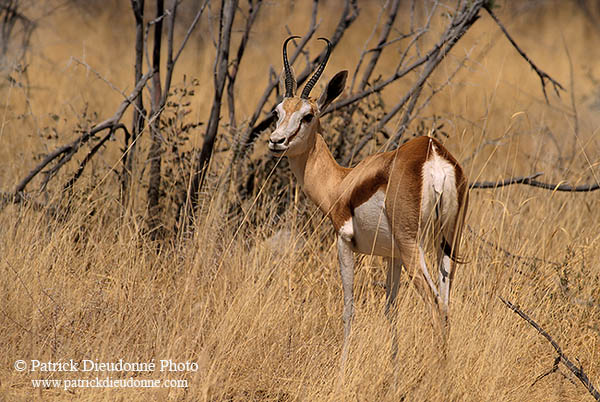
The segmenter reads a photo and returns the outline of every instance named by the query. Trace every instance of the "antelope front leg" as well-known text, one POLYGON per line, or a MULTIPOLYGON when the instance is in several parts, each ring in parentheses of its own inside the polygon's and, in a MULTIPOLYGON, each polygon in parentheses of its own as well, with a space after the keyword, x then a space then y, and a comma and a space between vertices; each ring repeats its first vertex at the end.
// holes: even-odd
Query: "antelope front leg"
POLYGON ((338 256, 343 289, 344 303, 343 313, 344 333, 344 339, 341 362, 343 368, 348 355, 349 343, 349 339, 354 312, 353 299, 353 287, 354 265, 354 254, 350 246, 350 241, 346 240, 339 235, 337 240, 338 250, 338 256))

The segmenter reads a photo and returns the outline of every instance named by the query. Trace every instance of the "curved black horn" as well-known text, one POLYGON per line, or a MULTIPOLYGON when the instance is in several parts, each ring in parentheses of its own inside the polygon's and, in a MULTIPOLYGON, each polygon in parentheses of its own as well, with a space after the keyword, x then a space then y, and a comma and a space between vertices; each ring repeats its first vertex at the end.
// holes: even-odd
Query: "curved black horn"
POLYGON ((294 82, 293 84, 294 79, 292 75, 287 56, 287 44, 290 40, 301 37, 297 36, 290 36, 284 41, 283 48, 283 59, 285 74, 285 82, 286 92, 285 97, 293 97, 293 92, 294 82))
POLYGON ((327 44, 327 51, 325 56, 323 60, 317 69, 304 88, 300 98, 308 99, 310 92, 318 80, 323 71, 328 60, 331 52, 332 44, 328 39, 320 37, 319 40, 324 40, 327 44))

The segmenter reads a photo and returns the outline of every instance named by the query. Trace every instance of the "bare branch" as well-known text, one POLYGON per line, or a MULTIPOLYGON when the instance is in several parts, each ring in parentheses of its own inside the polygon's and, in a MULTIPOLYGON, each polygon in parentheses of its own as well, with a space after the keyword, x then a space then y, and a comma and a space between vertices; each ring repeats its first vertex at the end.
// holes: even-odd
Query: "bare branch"
POLYGON ((503 253, 505 257, 522 261, 530 265, 537 263, 542 264, 546 264, 550 265, 554 267, 559 267, 563 264, 557 262, 548 260, 533 256, 527 256, 516 254, 497 244, 483 237, 476 233, 470 225, 466 225, 467 228, 470 234, 483 243, 492 248, 503 253))
POLYGON ((192 33, 194 31, 205 8, 208 4, 210 0, 205 0, 199 11, 197 12, 195 17, 188 30, 173 60, 174 63, 176 63, 192 33))
POLYGON ((514 184, 527 184, 532 180, 542 175, 544 172, 538 172, 528 176, 510 178, 495 182, 488 181, 471 183, 469 189, 483 189, 498 188, 514 184))
POLYGON ((352 75, 352 80, 349 86, 349 91, 351 94, 354 90, 355 82, 357 78, 359 70, 362 65, 365 56, 370 52, 367 48, 367 46, 371 41, 380 25, 381 19, 385 11, 388 6, 390 0, 386 0, 385 4, 383 4, 378 14, 376 21, 373 25, 371 32, 365 41, 360 55, 359 60, 352 75))
POLYGON ((13 196, 17 197, 22 193, 30 181, 51 162, 62 155, 61 162, 63 166, 80 148, 84 144, 99 132, 108 129, 118 124, 124 113, 130 104, 135 100, 146 84, 148 80, 152 77, 152 71, 143 76, 129 96, 122 102, 114 115, 110 118, 105 120, 83 134, 78 138, 72 142, 57 149, 49 154, 20 182, 16 185, 13 196))
POLYGON ((564 91, 563 86, 543 71, 536 66, 527 55, 517 44, 514 40, 509 34, 504 26, 501 22, 493 12, 490 7, 486 5, 484 8, 500 28, 509 41, 517 51, 528 63, 535 72, 539 76, 541 83, 544 95, 547 103, 549 103, 546 91, 546 79, 551 83, 556 94, 560 97, 559 89, 564 91))
POLYGON ((187 31, 185 36, 175 56, 173 56, 173 39, 175 16, 176 10, 179 0, 173 0, 172 11, 168 35, 168 46, 167 69, 165 80, 165 84, 162 96, 161 104, 161 108, 165 106, 170 89, 173 72, 176 64, 191 35, 195 29, 209 0, 205 0, 195 16, 187 31))
POLYGON ((63 191, 66 191, 72 187, 82 174, 86 166, 93 157, 108 140, 114 135, 115 131, 119 129, 123 130, 126 136, 129 136, 129 132, 124 124, 120 123, 111 127, 109 131, 88 153, 84 159, 83 159, 73 177, 65 183, 63 187, 63 191))
MULTIPOLYGON (((391 142, 393 144, 397 143, 399 139, 403 134, 406 129, 425 82, 454 46, 478 19, 480 9, 485 5, 486 1, 475 1, 472 3, 466 2, 462 10, 455 14, 449 26, 438 43, 434 48, 438 50, 433 53, 431 58, 427 62, 418 80, 413 86, 409 92, 411 100, 403 115, 400 125, 391 142)), ((406 101, 404 97, 384 119, 388 120, 401 109, 406 101)))
POLYGON ((250 1, 250 6, 249 15, 246 21, 246 25, 245 30, 239 45, 236 58, 233 60, 230 72, 228 72, 228 78, 227 91, 228 99, 229 119, 230 125, 235 131, 236 125, 235 115, 234 88, 239 68, 250 34, 251 28, 255 21, 262 4, 262 0, 257 0, 256 4, 250 1))
MULTIPOLYGON (((149 50, 148 49, 148 38, 150 29, 153 25, 158 24, 162 24, 162 20, 167 16, 168 10, 167 13, 162 13, 159 15, 154 19, 148 22, 146 25, 144 36, 144 41, 145 52, 146 58, 147 68, 150 69, 152 68, 149 56, 150 54, 149 50)), ((163 1, 161 0, 157 0, 157 2, 159 1, 163 1)))
MULTIPOLYGON (((353 102, 376 91, 380 91, 392 82, 414 70, 425 63, 425 66, 417 81, 412 87, 389 112, 384 115, 373 130, 371 130, 346 158, 345 164, 348 164, 367 143, 378 132, 409 102, 397 131, 389 143, 394 145, 403 134, 408 124, 413 118, 413 112, 425 82, 454 46, 475 22, 479 17, 479 11, 483 5, 483 1, 477 1, 470 5, 466 3, 462 10, 455 15, 439 41, 422 57, 400 71, 398 70, 391 77, 368 90, 346 99, 340 101, 329 108, 325 113, 329 112, 353 102)), ((435 11, 435 7, 433 7, 428 17, 427 28, 435 11)), ((416 43, 418 36, 411 43, 416 43)), ((405 56, 401 57, 401 63, 405 56)), ((404 54, 408 53, 406 49, 404 54)))
POLYGON ((196 159, 196 165, 189 192, 188 198, 190 201, 189 205, 194 211, 198 204, 198 193, 203 184, 206 173, 212 154, 217 134, 224 86, 227 78, 227 70, 232 26, 235 17, 238 1, 236 0, 222 0, 221 5, 221 13, 218 45, 214 68, 214 87, 215 85, 214 97, 206 132, 204 139, 202 148, 196 159))
POLYGON ((172 0, 172 5, 168 13, 169 17, 168 20, 167 43, 167 61, 164 87, 161 96, 159 109, 162 109, 166 102, 166 100, 169 94, 172 78, 173 73, 175 65, 173 54, 174 48, 173 50, 174 30, 175 22, 178 3, 178 0, 172 0))
POLYGON ((470 184, 470 189, 484 189, 497 188, 515 184, 524 184, 553 191, 570 192, 591 192, 600 189, 600 183, 575 186, 562 183, 547 183, 534 180, 544 173, 539 172, 529 176, 510 178, 495 182, 475 182, 470 184))
MULTIPOLYGON (((149 164, 147 196, 147 223, 149 231, 154 237, 157 233, 155 229, 159 226, 159 205, 162 157, 161 150, 162 138, 160 134, 157 116, 159 116, 162 110, 162 93, 160 71, 161 50, 162 46, 162 32, 163 18, 166 14, 171 16, 172 23, 177 3, 175 0, 171 9, 164 13, 164 0, 156 0, 156 12, 157 16, 154 22, 154 33, 152 59, 152 70, 154 73, 150 87, 151 101, 150 126, 151 142, 147 157, 149 164)), ((169 49, 172 53, 172 38, 173 24, 171 24, 170 34, 169 49)), ((167 92, 169 88, 165 88, 167 92)))
POLYGON ((559 367, 558 365, 560 362, 560 356, 557 356, 553 363, 553 364, 552 368, 547 371, 539 376, 535 379, 531 386, 532 387, 538 382, 542 379, 551 374, 557 371, 558 371, 559 367))
POLYGON ((87 63, 78 59, 77 57, 71 56, 70 58, 69 65, 71 60, 78 64, 84 67, 85 67, 88 72, 90 71, 96 75, 96 77, 104 82, 112 89, 116 92, 123 96, 125 99, 126 95, 123 91, 118 88, 98 71, 91 66, 87 63))
POLYGON ((371 54, 371 58, 364 72, 359 88, 360 90, 364 90, 368 84, 368 81, 378 61, 393 25, 397 15, 400 3, 400 0, 394 0, 390 7, 390 13, 386 22, 382 29, 377 46, 371 54))
MULTIPOLYGON (((577 158, 575 158, 577 142, 579 137, 579 120, 578 113, 575 100, 574 73, 573 68, 573 63, 566 41, 563 34, 562 38, 565 50, 569 63, 570 99, 573 113, 574 129, 574 134, 572 143, 571 160, 573 161, 577 158)), ((556 146, 559 153, 559 159, 562 163, 562 157, 560 157, 560 147, 556 146)), ((552 136, 553 140, 555 138, 552 136)))
MULTIPOLYGON (((126 132, 124 143, 121 177, 121 201, 122 205, 126 205, 129 198, 129 187, 137 145, 137 141, 138 137, 142 131, 143 123, 146 113, 144 109, 143 97, 140 93, 136 100, 135 107, 133 111, 131 134, 126 132)), ((143 65, 144 43, 144 24, 143 20, 144 12, 144 0, 131 0, 132 9, 136 23, 135 54, 134 81, 136 84, 141 78, 143 65)))
POLYGON ((519 305, 515 305, 501 297, 499 298, 505 305, 531 325, 534 328, 550 343, 557 353, 561 363, 562 363, 578 378, 588 391, 595 399, 596 401, 600 401, 600 393, 595 388, 589 378, 585 373, 581 365, 578 367, 564 354, 561 348, 555 340, 532 319, 520 309, 519 305))

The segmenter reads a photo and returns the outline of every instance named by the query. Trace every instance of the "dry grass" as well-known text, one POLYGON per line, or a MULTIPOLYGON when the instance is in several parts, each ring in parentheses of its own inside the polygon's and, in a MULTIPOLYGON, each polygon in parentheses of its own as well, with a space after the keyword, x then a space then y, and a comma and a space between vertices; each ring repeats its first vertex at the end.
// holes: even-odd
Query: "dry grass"
MULTIPOLYGON (((571 359, 577 359, 598 388, 600 381, 600 200, 597 194, 565 194, 521 186, 472 192, 464 248, 470 259, 457 273, 451 309, 451 327, 447 360, 441 357, 429 310, 406 282, 399 298, 396 325, 391 326, 384 315, 383 262, 377 258, 362 257, 355 273, 356 315, 349 362, 342 379, 338 373, 342 339, 342 297, 333 238, 328 225, 311 205, 312 220, 307 225, 300 212, 307 203, 301 196, 279 225, 270 224, 276 201, 262 193, 248 212, 257 226, 231 225, 220 218, 230 192, 217 186, 205 200, 194 239, 158 249, 143 236, 140 216, 122 213, 108 168, 116 163, 116 152, 107 151, 91 177, 105 179, 92 193, 92 178, 87 178, 69 216, 59 221, 29 207, 9 206, 0 211, 0 271, 2 275, 0 313, 0 401, 51 400, 409 400, 578 401, 592 398, 564 367, 533 385, 536 378, 551 368, 555 355, 547 342, 499 301, 498 295, 517 303, 551 334, 571 359), (139 362, 165 359, 198 363, 198 371, 140 374, 137 378, 188 379, 188 389, 32 389, 32 378, 94 378, 98 373, 20 373, 12 368, 16 359, 51 361, 78 359, 139 362), (290 237, 279 243, 267 239, 278 230, 290 230, 290 237), (399 352, 395 361, 390 358, 392 333, 398 337, 399 352)), ((450 137, 445 143, 464 164, 471 178, 489 180, 543 170, 545 181, 568 179, 570 183, 598 182, 600 153, 598 105, 600 38, 578 10, 558 2, 514 18, 503 15, 515 37, 541 67, 569 88, 571 79, 563 42, 569 45, 580 130, 576 138, 569 92, 545 105, 536 76, 498 34, 488 18, 483 18, 455 51, 455 57, 472 50, 473 60, 466 71, 424 113, 444 115, 450 137), (476 58, 490 44, 491 50, 476 58)), ((71 55, 85 60, 120 88, 131 88, 131 17, 109 9, 93 16, 68 8, 53 15, 37 32, 30 74, 33 90, 28 98, 16 87, 2 89, 5 101, 0 136, 0 189, 10 190, 32 165, 32 156, 67 141, 86 104, 102 118, 111 115, 121 96, 78 65, 65 65, 71 55), (44 127, 57 127, 59 138, 47 140, 44 127), (55 123, 50 114, 61 116, 55 123)), ((271 3, 256 31, 257 43, 248 48, 248 57, 258 62, 240 75, 238 93, 252 104, 257 95, 251 80, 264 81, 267 62, 278 64, 280 39, 273 39, 272 27, 284 38, 285 30, 279 23, 284 8, 271 3)), ((189 50, 177 72, 202 78, 192 118, 203 120, 210 105, 212 48, 198 41, 189 50)), ((354 65, 353 55, 336 52, 325 76, 354 65)), ((386 91, 385 98, 391 103, 410 80, 386 91)), ((359 28, 345 38, 345 45, 362 44, 359 28)), ((298 16, 290 22, 293 29, 304 29, 306 21, 298 16)), ((134 374, 118 372, 98 374, 126 379, 134 374)), ((451 72, 451 62, 439 71, 438 81, 451 72)), ((376 13, 364 4, 363 22, 376 13)), ((245 119, 252 111, 241 106, 237 113, 245 119)), ((139 206, 143 206, 144 188, 139 187, 139 206)), ((333 15, 334 1, 322 6, 333 15)), ((327 17, 318 33, 327 33, 327 17)), ((394 60, 382 60, 381 72, 394 60)), ((297 196, 292 184, 289 196, 297 196)))

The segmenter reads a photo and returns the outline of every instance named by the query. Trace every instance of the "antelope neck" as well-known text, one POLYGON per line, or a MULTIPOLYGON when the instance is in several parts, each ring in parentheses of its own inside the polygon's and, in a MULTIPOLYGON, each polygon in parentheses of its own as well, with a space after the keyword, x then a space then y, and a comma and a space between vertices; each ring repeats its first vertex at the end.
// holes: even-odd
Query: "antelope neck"
POLYGON ((289 158, 290 167, 303 190, 306 194, 325 214, 329 214, 338 198, 340 184, 351 169, 345 168, 339 165, 333 157, 321 135, 317 133, 314 137, 313 143, 307 152, 300 155, 289 158))

